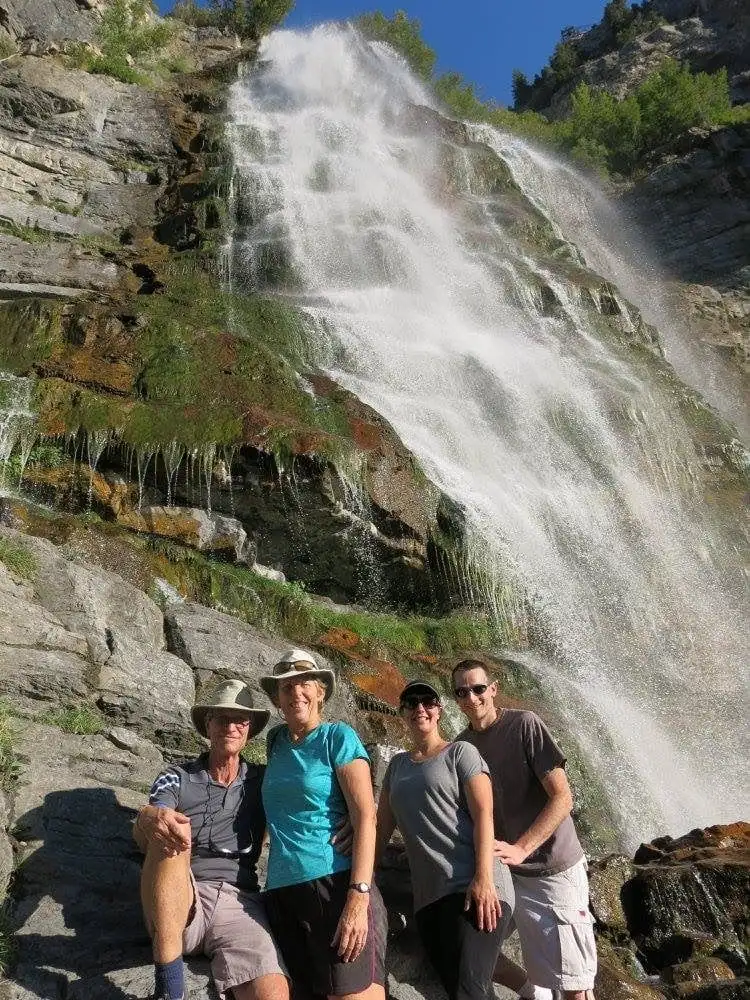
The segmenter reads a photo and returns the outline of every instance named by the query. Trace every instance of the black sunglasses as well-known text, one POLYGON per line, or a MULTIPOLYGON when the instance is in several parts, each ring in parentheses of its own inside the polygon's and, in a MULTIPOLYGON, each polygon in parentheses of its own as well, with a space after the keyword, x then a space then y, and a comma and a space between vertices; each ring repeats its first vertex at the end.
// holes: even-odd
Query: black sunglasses
POLYGON ((476 685, 465 686, 461 686, 454 689, 454 694, 457 699, 463 699, 467 697, 470 692, 478 696, 479 696, 485 693, 489 686, 488 684, 474 684, 476 685))
POLYGON ((407 710, 412 711, 420 705, 426 708, 432 708, 436 707, 440 704, 439 699, 434 695, 430 694, 414 695, 406 696, 400 700, 400 710, 407 710))

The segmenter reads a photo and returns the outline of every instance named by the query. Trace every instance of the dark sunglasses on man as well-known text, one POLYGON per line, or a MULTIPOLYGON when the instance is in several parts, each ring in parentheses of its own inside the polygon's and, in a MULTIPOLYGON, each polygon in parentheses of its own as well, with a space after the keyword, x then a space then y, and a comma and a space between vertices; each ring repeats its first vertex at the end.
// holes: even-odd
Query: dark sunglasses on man
POLYGON ((460 700, 466 698, 470 692, 477 696, 483 695, 490 685, 482 683, 473 685, 456 687, 454 690, 455 697, 460 700))

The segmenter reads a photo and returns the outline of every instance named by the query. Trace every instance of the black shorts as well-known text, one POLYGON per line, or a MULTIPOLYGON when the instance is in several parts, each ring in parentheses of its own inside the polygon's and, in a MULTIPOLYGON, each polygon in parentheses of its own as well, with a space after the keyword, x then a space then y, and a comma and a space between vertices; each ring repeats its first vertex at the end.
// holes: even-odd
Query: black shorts
POLYGON ((284 957, 292 980, 294 1000, 302 998, 333 995, 339 996, 363 992, 374 982, 384 985, 385 977, 384 962, 387 932, 387 916, 380 892, 373 885, 370 894, 368 937, 362 953, 352 962, 343 962, 331 943, 347 898, 352 873, 348 870, 299 884, 270 890, 264 894, 266 910, 274 937, 284 957))

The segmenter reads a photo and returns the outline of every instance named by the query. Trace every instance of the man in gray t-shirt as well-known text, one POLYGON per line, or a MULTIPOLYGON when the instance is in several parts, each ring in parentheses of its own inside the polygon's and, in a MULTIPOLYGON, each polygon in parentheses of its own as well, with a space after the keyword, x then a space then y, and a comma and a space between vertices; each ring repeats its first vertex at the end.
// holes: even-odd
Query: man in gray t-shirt
POLYGON ((503 958, 497 965, 495 980, 517 991, 523 998, 549 999, 551 990, 559 991, 566 1000, 592 1000, 597 957, 589 908, 585 858, 571 818, 572 798, 564 768, 565 758, 541 719, 534 712, 495 708, 496 686, 479 660, 464 660, 453 669, 453 686, 457 704, 471 724, 456 739, 474 744, 487 762, 492 782, 497 857, 510 867, 516 895, 515 923, 518 930, 527 973, 503 958))

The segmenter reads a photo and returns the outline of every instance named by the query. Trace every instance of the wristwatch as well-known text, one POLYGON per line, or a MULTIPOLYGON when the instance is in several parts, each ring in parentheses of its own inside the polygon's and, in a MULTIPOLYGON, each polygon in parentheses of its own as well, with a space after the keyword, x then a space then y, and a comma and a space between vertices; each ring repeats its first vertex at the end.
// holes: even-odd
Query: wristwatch
POLYGON ((366 894, 370 892, 370 885, 365 882, 354 882, 349 885, 349 889, 352 889, 360 893, 366 894))

